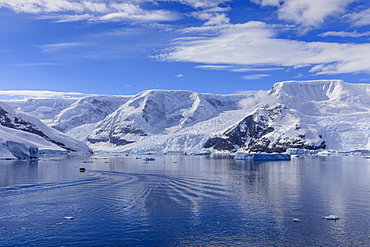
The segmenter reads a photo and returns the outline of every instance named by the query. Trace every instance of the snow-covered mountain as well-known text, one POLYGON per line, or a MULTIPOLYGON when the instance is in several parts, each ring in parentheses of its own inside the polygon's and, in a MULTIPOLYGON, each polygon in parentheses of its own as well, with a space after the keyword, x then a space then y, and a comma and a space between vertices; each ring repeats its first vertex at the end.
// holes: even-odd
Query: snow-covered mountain
MULTIPOLYGON (((118 150, 122 151, 126 150, 157 151, 172 150, 203 149, 202 145, 206 139, 210 131, 215 132, 222 130, 227 122, 217 125, 209 126, 208 131, 202 128, 202 123, 206 124, 211 119, 219 117, 221 113, 234 110, 240 109, 238 102, 246 97, 245 95, 227 95, 201 94, 189 91, 148 90, 138 94, 131 99, 114 112, 101 121, 98 127, 92 131, 87 140, 90 146, 96 149, 114 150, 118 150), (205 131, 196 131, 194 126, 205 131)), ((241 116, 236 113, 232 121, 236 121, 241 116)))
POLYGON ((84 143, 47 126, 34 117, 18 111, 3 102, 0 102, 0 139, 1 153, 2 155, 11 153, 14 157, 22 158, 33 157, 37 156, 38 151, 47 152, 69 152, 92 153, 91 149, 84 143))
POLYGON ((19 100, 9 100, 3 101, 7 104, 19 111, 22 111, 43 121, 48 122, 50 121, 64 109, 68 108, 72 104, 78 100, 78 98, 50 99, 45 98, 41 99, 35 99, 29 98, 31 99, 19 100))
POLYGON ((312 150, 325 149, 326 145, 325 141, 319 129, 310 127, 307 123, 302 123, 300 115, 295 109, 287 108, 284 104, 277 103, 271 106, 267 105, 259 107, 253 114, 247 116, 224 132, 222 136, 209 138, 203 147, 208 148, 212 148, 218 151, 223 151, 234 152, 238 151, 255 152, 266 152, 270 153, 275 152, 280 153, 285 152, 289 148, 295 148, 312 150))
POLYGON ((188 91, 152 90, 145 91, 133 96, 91 96, 67 102, 50 99, 43 101, 35 101, 36 106, 32 106, 32 100, 16 107, 42 119, 47 119, 53 116, 53 121, 49 121, 50 125, 80 140, 84 140, 95 151, 167 152, 172 151, 201 152, 205 151, 226 152, 284 152, 289 148, 297 148, 313 150, 328 149, 343 151, 370 149, 370 85, 346 83, 340 80, 323 80, 319 81, 289 81, 276 83, 271 90, 246 94, 226 95, 204 94, 188 91))
POLYGON ((114 111, 120 106, 128 101, 133 96, 88 96, 80 99, 68 106, 58 113, 48 125, 60 131, 65 132, 77 127, 87 124, 94 124, 104 119, 108 115, 114 111))
POLYGON ((340 80, 329 80, 327 81, 292 81, 276 83, 270 91, 268 101, 275 99, 275 103, 260 104, 253 113, 249 115, 227 130, 221 135, 212 137, 206 142, 205 147, 218 151, 234 152, 239 151, 285 152, 289 148, 301 148, 313 150, 326 148, 341 151, 349 151, 359 149, 370 149, 370 103, 370 85, 364 84, 354 84, 346 83, 340 80))

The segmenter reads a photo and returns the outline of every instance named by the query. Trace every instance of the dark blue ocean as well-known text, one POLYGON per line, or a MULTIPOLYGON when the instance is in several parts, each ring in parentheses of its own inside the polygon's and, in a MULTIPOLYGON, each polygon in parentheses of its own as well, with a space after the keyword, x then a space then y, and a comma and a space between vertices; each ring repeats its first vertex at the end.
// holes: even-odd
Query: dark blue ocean
POLYGON ((0 161, 0 246, 370 246, 370 160, 360 156, 340 156, 294 158, 290 161, 268 162, 235 161, 231 159, 200 156, 188 156, 174 155, 152 156, 156 160, 146 162, 134 155, 124 156, 94 156, 86 158, 93 163, 84 163, 85 157, 64 157, 56 159, 41 159, 37 161, 0 161), (339 215, 340 219, 336 221, 326 220, 321 217, 331 214, 339 215), (79 167, 86 167, 86 172, 80 172, 79 167), (293 222, 293 218, 299 218, 301 222, 293 222))

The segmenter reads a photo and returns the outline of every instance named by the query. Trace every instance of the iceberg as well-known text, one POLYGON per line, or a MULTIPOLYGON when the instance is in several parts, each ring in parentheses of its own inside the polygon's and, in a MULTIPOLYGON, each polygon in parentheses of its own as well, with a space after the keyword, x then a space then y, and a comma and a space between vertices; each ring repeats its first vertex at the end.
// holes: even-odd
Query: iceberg
POLYGON ((296 148, 288 148, 286 152, 287 153, 291 155, 316 155, 318 154, 318 150, 312 150, 296 148))
POLYGON ((322 218, 329 220, 339 220, 339 216, 335 215, 328 215, 330 216, 325 216, 322 218))
POLYGON ((30 144, 26 146, 26 144, 12 141, 6 141, 5 143, 9 150, 13 155, 19 159, 37 159, 39 154, 38 149, 39 148, 35 145, 30 144))

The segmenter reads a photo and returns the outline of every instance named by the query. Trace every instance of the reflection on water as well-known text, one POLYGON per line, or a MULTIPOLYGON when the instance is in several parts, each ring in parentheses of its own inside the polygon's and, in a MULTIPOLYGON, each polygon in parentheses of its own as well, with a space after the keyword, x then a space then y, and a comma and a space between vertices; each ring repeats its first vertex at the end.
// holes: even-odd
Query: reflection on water
POLYGON ((317 157, 295 158, 290 161, 267 162, 236 161, 228 159, 213 159, 208 157, 176 156, 156 156, 154 161, 146 162, 133 156, 114 157, 90 156, 91 163, 84 163, 82 158, 43 159, 36 161, 0 161, 0 246, 25 246, 63 246, 68 245, 83 246, 94 245, 117 246, 185 246, 225 245, 236 246, 370 246, 370 235, 368 224, 370 217, 370 161, 359 156, 337 157, 317 157), (321 218, 330 214, 340 215, 339 221, 329 221, 321 218), (73 216, 74 220, 65 220, 63 216, 73 216), (87 172, 79 172, 79 167, 86 167, 87 172), (300 223, 293 222, 293 218, 300 218, 300 223))

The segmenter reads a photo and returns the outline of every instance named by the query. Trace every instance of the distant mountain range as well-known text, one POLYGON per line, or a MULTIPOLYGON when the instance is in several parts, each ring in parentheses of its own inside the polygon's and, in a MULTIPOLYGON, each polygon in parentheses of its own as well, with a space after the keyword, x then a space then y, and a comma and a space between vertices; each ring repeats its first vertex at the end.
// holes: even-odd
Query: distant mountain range
MULTIPOLYGON (((14 123, 14 116, 26 116, 31 115, 39 119, 50 127, 41 127, 54 135, 38 134, 44 139, 66 150, 88 150, 87 147, 69 145, 65 139, 67 135, 83 141, 94 151, 128 152, 161 152, 178 151, 194 153, 207 152, 217 152, 234 153, 239 151, 248 152, 284 152, 289 148, 296 148, 312 150, 329 149, 340 151, 350 151, 360 149, 370 149, 370 85, 346 83, 340 80, 323 80, 319 81, 289 81, 276 83, 271 90, 245 94, 226 95, 204 94, 188 91, 148 90, 133 96, 89 96, 78 99, 31 99, 20 101, 7 101, 4 102, 18 110, 11 113, 1 113, 1 126, 31 133, 37 132, 33 127, 35 119, 29 120, 28 129, 8 123, 14 123), (55 135, 63 136, 64 145, 59 145, 55 135), (13 120, 7 122, 3 116, 13 116, 13 120), (60 130, 66 134, 59 134, 60 130)), ((36 126, 41 126, 39 121, 36 126)))

